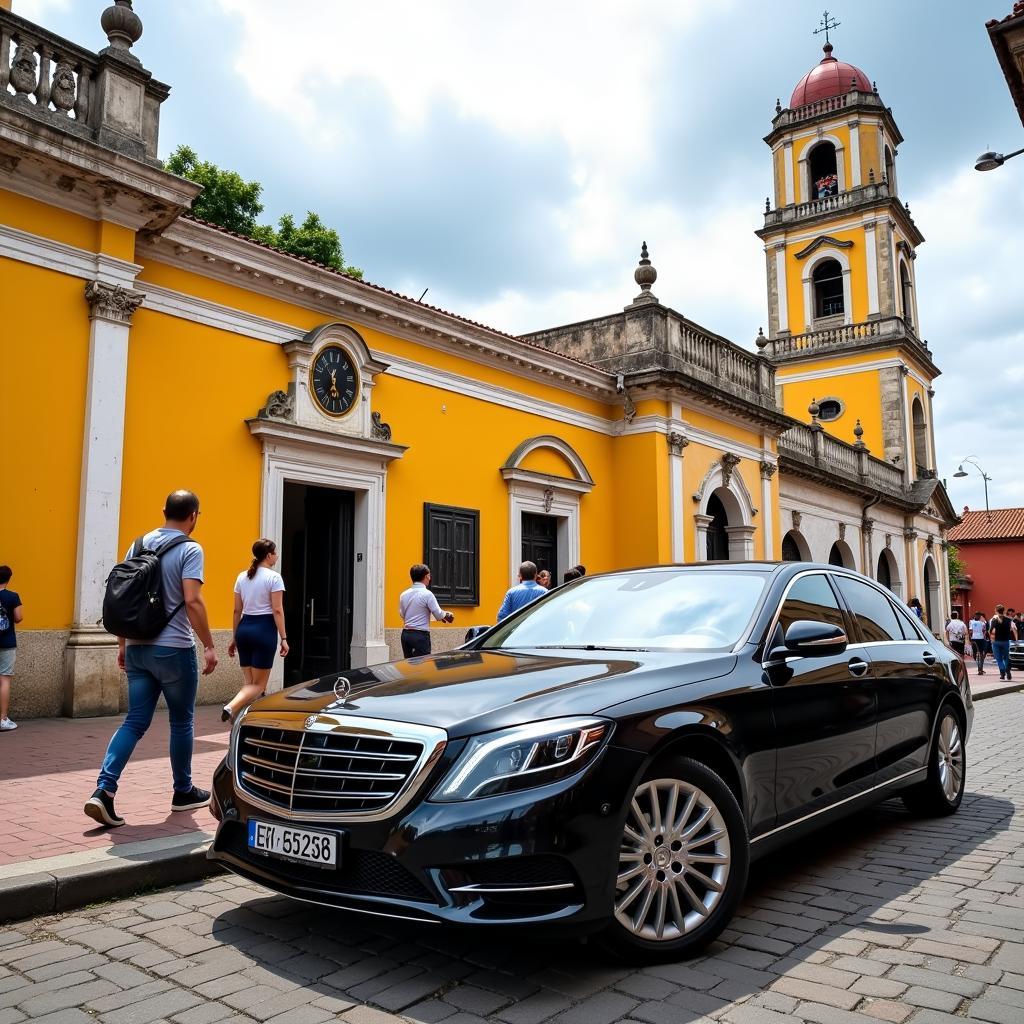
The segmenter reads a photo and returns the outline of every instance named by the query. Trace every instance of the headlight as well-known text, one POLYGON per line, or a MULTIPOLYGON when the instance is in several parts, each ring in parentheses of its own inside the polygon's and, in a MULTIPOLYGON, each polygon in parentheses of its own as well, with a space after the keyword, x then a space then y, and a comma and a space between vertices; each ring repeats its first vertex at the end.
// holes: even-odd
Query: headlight
POLYGON ((236 717, 231 727, 229 743, 226 758, 226 765, 229 771, 234 772, 235 766, 235 758, 241 724, 248 712, 251 705, 247 705, 236 717))
POLYGON ((581 771, 595 759, 613 729, 610 722, 594 718, 575 718, 538 722, 472 738, 446 777, 430 797, 435 801, 451 801, 466 800, 545 785, 581 771))

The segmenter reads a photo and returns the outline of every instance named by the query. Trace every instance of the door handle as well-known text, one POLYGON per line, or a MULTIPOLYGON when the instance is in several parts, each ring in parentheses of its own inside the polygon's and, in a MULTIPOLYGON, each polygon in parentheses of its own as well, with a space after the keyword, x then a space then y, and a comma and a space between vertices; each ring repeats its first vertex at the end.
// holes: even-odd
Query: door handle
POLYGON ((861 677, 866 674, 869 668, 869 664, 861 659, 855 658, 848 661, 848 669, 851 675, 857 677, 861 677))
POLYGON ((936 656, 932 651, 927 650, 923 653, 922 658, 925 664, 931 666, 936 663, 936 656))
POLYGON ((310 606, 309 625, 310 627, 314 626, 315 604, 315 598, 312 598, 310 602, 310 606))

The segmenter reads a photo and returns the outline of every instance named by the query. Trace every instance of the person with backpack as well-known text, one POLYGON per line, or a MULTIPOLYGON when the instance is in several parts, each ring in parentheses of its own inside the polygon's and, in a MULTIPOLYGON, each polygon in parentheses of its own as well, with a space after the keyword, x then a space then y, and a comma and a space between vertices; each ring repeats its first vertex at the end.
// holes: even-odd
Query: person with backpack
POLYGON ((165 524, 135 540, 124 561, 113 569, 107 581, 103 610, 104 627, 119 638, 118 665, 128 676, 128 713, 109 743, 94 793, 85 804, 84 813, 102 825, 113 827, 125 824, 113 807, 119 779, 137 744, 151 723, 159 697, 163 694, 169 711, 170 757, 173 780, 172 811, 186 811, 206 806, 211 794, 193 784, 191 770, 194 733, 194 709, 199 685, 193 628, 203 646, 203 676, 212 672, 218 663, 201 590, 205 560, 201 546, 190 539, 200 513, 197 495, 181 489, 167 496, 164 509, 165 524))
POLYGON ((14 572, 8 565, 0 565, 0 731, 13 731, 18 727, 9 717, 10 686, 13 678, 16 659, 16 624, 23 620, 23 607, 19 595, 8 587, 14 572))

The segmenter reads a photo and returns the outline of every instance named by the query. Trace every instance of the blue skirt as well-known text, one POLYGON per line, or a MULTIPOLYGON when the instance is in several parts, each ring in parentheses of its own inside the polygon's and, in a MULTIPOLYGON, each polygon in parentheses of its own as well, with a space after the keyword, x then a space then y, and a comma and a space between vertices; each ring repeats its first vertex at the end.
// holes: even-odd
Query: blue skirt
POLYGON ((237 647, 240 666, 261 669, 271 669, 278 646, 278 635, 273 613, 263 615, 243 615, 235 632, 235 640, 237 647))

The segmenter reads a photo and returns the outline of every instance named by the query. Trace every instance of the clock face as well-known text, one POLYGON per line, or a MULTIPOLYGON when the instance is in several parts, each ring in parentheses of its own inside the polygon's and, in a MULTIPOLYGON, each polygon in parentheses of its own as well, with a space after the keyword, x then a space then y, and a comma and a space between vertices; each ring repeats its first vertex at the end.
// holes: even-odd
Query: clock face
POLYGON ((359 388, 358 374, 350 358, 344 349, 336 345, 329 345, 320 350, 310 368, 310 388, 316 402, 325 413, 331 416, 341 416, 347 413, 357 401, 359 388))

